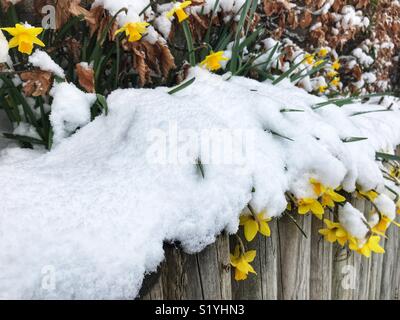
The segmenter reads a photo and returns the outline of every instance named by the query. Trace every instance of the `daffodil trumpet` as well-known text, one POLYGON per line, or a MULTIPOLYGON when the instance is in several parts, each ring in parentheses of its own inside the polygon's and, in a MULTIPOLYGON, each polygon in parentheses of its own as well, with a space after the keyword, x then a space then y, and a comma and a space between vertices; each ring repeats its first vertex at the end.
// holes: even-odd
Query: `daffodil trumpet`
POLYGON ((147 31, 147 28, 150 24, 146 22, 131 22, 127 23, 121 28, 116 31, 115 34, 116 35, 123 33, 128 37, 128 41, 131 42, 136 42, 140 40, 147 31))

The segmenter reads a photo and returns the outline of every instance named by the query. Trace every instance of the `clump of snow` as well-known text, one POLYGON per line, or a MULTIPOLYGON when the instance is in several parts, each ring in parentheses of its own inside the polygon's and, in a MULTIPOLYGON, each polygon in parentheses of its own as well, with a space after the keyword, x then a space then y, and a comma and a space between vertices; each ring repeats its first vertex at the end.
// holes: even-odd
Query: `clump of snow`
POLYGON ((51 58, 47 53, 41 50, 37 49, 30 57, 29 55, 29 63, 38 68, 44 71, 47 71, 52 73, 58 77, 63 78, 65 78, 65 74, 63 69, 56 63, 51 58))
POLYGON ((396 215, 396 206, 394 202, 385 194, 381 194, 375 199, 374 203, 382 214, 386 216, 391 220, 394 220, 396 215))
POLYGON ((0 29, 0 63, 4 63, 8 61, 8 57, 9 47, 8 42, 5 37, 2 31, 0 29))
POLYGON ((145 14, 150 18, 152 18, 154 14, 150 6, 149 8, 150 0, 95 0, 92 6, 95 7, 99 6, 103 6, 107 10, 108 10, 113 17, 115 15, 123 8, 127 9, 127 12, 122 12, 118 15, 117 20, 121 26, 126 23, 139 21, 143 18, 138 15, 146 8, 145 14))
POLYGON ((55 75, 61 78, 65 78, 65 74, 63 69, 57 64, 53 61, 51 57, 45 52, 41 50, 37 49, 30 57, 29 55, 29 61, 33 66, 38 68, 44 71, 52 72, 55 75))
POLYGON ((90 110, 96 99, 96 95, 82 92, 75 85, 66 83, 61 83, 55 85, 51 92, 54 99, 51 109, 50 121, 52 126, 54 135, 53 137, 53 141, 56 146, 59 143, 65 138, 69 136, 79 128, 81 128, 89 123, 91 119, 91 114, 90 110))
POLYGON ((346 203, 344 206, 339 208, 339 220, 340 224, 344 227, 349 234, 356 238, 360 240, 364 240, 369 231, 367 222, 363 214, 357 209, 353 207, 350 203, 346 203))
POLYGON ((368 56, 361 48, 357 48, 353 50, 352 55, 358 59, 358 60, 362 65, 369 66, 374 63, 374 59, 370 56, 368 56))
MULTIPOLYGON (((192 85, 171 96, 166 88, 117 90, 108 97, 109 116, 101 115, 91 122, 89 110, 95 98, 66 83, 57 84, 53 90, 52 121, 57 147, 47 153, 6 149, 0 158, 0 180, 3 184, 0 214, 0 296, 6 298, 132 298, 137 295, 145 273, 155 270, 164 257, 162 241, 179 241, 187 252, 197 252, 213 242, 222 229, 232 234, 237 231, 240 213, 250 202, 258 212, 265 209, 269 217, 280 216, 287 206, 285 192, 290 191, 298 198, 309 195, 313 192, 309 182, 311 176, 332 188, 342 185, 346 191, 354 191, 357 184, 364 190, 384 190, 384 180, 375 156, 377 149, 391 152, 400 141, 400 115, 398 103, 390 97, 387 102, 393 101, 392 111, 351 116, 357 111, 384 108, 373 99, 371 104, 356 104, 339 107, 329 105, 314 111, 311 106, 326 99, 313 96, 283 80, 278 86, 239 77, 221 77, 195 67, 188 76, 197 78, 192 85), (43 273, 50 268, 57 278, 55 290, 41 285, 43 273), (343 143, 342 138, 367 137, 363 142, 343 143), (199 160, 203 165, 204 179, 198 167, 199 160), (304 112, 281 112, 290 108, 304 112), (68 136, 80 126, 80 131, 68 136)), ((339 214, 340 221, 349 232, 362 240, 367 230, 359 211, 346 204, 339 214)))

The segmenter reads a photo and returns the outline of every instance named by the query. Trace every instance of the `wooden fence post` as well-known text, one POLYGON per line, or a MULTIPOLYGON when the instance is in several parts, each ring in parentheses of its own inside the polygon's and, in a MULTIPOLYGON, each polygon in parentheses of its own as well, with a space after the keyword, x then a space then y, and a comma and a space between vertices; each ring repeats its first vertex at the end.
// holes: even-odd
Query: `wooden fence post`
POLYGON ((332 296, 332 244, 325 241, 323 237, 319 234, 318 230, 325 228, 324 222, 314 217, 313 216, 311 231, 311 248, 310 281, 310 299, 315 300, 330 300, 332 296))
MULTIPOLYGON (((185 254, 181 250, 170 245, 165 248, 166 254, 166 258, 160 267, 158 280, 141 298, 145 300, 152 299, 165 299, 172 300, 193 299, 198 300, 202 299, 231 300, 232 296, 229 253, 229 237, 224 234, 219 237, 215 243, 209 246, 199 254, 191 255, 185 254)), ((150 282, 152 278, 145 280, 150 282)))
MULTIPOLYGON (((257 273, 257 275, 250 275, 246 281, 235 281, 232 273, 232 282, 233 298, 246 300, 250 299, 269 300, 273 300, 278 298, 278 256, 279 250, 278 243, 279 241, 278 236, 277 221, 270 222, 271 237, 267 238, 263 236, 259 235, 250 243, 246 243, 247 250, 257 250, 257 255, 252 265, 257 273)), ((235 237, 231 237, 231 248, 234 248, 235 242, 235 237)), ((239 234, 244 238, 242 230, 239 234)))
POLYGON ((279 275, 280 279, 278 282, 279 287, 278 294, 278 298, 287 300, 298 299, 310 299, 310 264, 311 242, 310 236, 311 234, 311 217, 307 216, 296 216, 297 222, 308 236, 308 239, 306 239, 291 220, 286 216, 278 220, 278 230, 280 255, 279 264, 279 275))

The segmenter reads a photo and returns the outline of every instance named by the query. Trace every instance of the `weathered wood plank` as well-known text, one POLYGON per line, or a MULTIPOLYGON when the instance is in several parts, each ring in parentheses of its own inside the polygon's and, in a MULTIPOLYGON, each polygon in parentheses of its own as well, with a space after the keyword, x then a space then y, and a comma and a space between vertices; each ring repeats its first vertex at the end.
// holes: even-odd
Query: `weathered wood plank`
MULTIPOLYGON (((381 283, 382 276, 382 272, 383 254, 372 254, 369 265, 370 270, 369 271, 369 277, 368 282, 369 284, 368 295, 367 299, 372 300, 379 299, 380 295, 381 283)), ((365 205, 365 213, 368 214, 368 212, 372 210, 372 206, 368 201, 365 205)), ((383 245, 385 242, 383 239, 383 245)))
MULTIPOLYGON (((354 294, 354 299, 363 300, 368 299, 369 286, 370 272, 370 258, 367 258, 359 254, 354 254, 354 265, 356 269, 356 288, 354 294)), ((367 203, 364 199, 354 199, 352 202, 353 206, 359 210, 364 213, 365 217, 368 218, 370 208, 367 203)))
POLYGON ((397 253, 397 246, 398 246, 396 233, 399 231, 392 227, 388 228, 387 235, 388 238, 385 243, 385 250, 386 252, 383 257, 382 270, 381 288, 380 295, 380 299, 385 300, 389 300, 393 298, 392 293, 393 280, 395 279, 395 273, 400 271, 394 269, 395 267, 395 256, 397 253))
POLYGON ((354 261, 355 257, 354 253, 349 252, 347 248, 342 248, 336 243, 333 248, 333 261, 332 284, 332 299, 337 300, 352 300, 356 297, 355 292, 357 280, 357 275, 354 261))
POLYGON ((392 225, 391 227, 394 231, 394 239, 393 243, 395 247, 393 248, 393 252, 397 252, 396 253, 394 257, 393 270, 393 275, 391 293, 391 299, 398 300, 400 300, 400 234, 399 230, 396 226, 392 225))
POLYGON ((271 237, 267 238, 263 238, 262 245, 260 249, 260 264, 261 274, 260 272, 262 291, 262 300, 274 300, 278 299, 278 268, 279 242, 277 221, 275 220, 270 223, 271 237))
POLYGON ((325 228, 323 221, 313 217, 312 221, 311 236, 311 243, 310 288, 310 299, 315 300, 330 300, 332 293, 332 244, 326 242, 318 232, 320 229, 325 228))
MULTIPOLYGON (((250 275, 249 279, 245 281, 236 282, 232 274, 232 282, 233 298, 245 300, 250 299, 275 300, 278 298, 278 254, 279 250, 278 245, 279 240, 278 237, 277 221, 270 222, 271 237, 267 238, 263 236, 259 235, 250 243, 246 244, 247 250, 257 250, 257 254, 256 258, 252 264, 257 273, 257 276, 250 275)), ((232 248, 235 244, 235 238, 232 236, 232 248)), ((243 236, 242 231, 240 236, 243 236)))
POLYGON ((161 272, 163 287, 163 298, 171 300, 181 300, 190 299, 199 300, 204 299, 197 259, 197 255, 189 255, 184 253, 179 249, 169 245, 166 249, 166 260, 161 272))
POLYGON ((279 275, 280 279, 278 283, 279 284, 278 297, 280 299, 291 300, 295 299, 306 300, 310 298, 310 276, 311 230, 311 216, 300 217, 296 215, 296 219, 301 227, 308 236, 308 239, 305 238, 295 225, 288 217, 284 217, 278 221, 279 241, 280 256, 279 263, 279 275))
POLYGON ((202 292, 204 299, 219 300, 228 300, 232 298, 230 270, 229 243, 229 237, 226 235, 221 235, 215 244, 209 246, 203 251, 197 255, 197 260, 200 277, 202 292))
MULTIPOLYGON (((244 281, 236 281, 234 278, 234 272, 232 272, 232 295, 234 299, 239 300, 262 300, 262 286, 260 274, 262 273, 261 266, 261 262, 260 249, 263 245, 263 241, 262 236, 258 235, 253 241, 249 243, 245 242, 246 251, 251 250, 257 250, 257 255, 255 259, 251 264, 257 273, 257 275, 250 274, 248 278, 244 281)), ((237 246, 237 241, 234 235, 231 239, 231 245, 232 251, 237 246)), ((244 239, 243 229, 239 230, 239 236, 244 239)))

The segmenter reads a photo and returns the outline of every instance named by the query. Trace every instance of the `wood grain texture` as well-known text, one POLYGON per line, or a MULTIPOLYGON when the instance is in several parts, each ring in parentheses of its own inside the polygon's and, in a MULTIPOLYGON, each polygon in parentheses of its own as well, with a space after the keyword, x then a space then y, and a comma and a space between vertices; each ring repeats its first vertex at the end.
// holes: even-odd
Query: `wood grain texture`
POLYGON ((279 270, 278 274, 279 278, 278 283, 279 287, 278 294, 278 299, 289 300, 297 299, 304 300, 310 298, 310 276, 311 230, 311 221, 310 217, 304 216, 296 216, 296 220, 303 230, 309 237, 305 238, 292 221, 288 217, 284 217, 278 220, 278 230, 280 254, 279 255, 279 270))
POLYGON ((323 221, 316 218, 312 218, 311 237, 311 250, 310 273, 310 299, 315 300, 330 300, 332 296, 332 272, 333 268, 332 261, 332 245, 324 240, 324 239, 318 232, 320 229, 325 228, 323 221))
MULTIPOLYGON (((248 280, 239 282, 234 281, 232 274, 232 282, 233 298, 246 300, 249 299, 270 300, 274 300, 278 298, 278 261, 279 243, 277 221, 270 222, 271 233, 271 237, 267 238, 263 236, 259 235, 249 244, 246 246, 247 250, 257 250, 257 254, 256 258, 252 264, 257 273, 257 276, 251 275, 248 280)), ((231 242, 232 249, 236 243, 235 237, 232 237, 231 242)), ((241 231, 240 235, 244 238, 241 231)))

